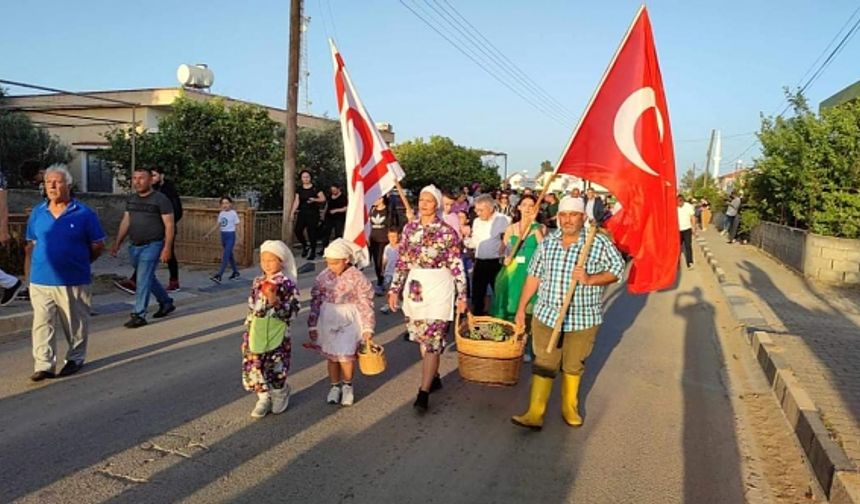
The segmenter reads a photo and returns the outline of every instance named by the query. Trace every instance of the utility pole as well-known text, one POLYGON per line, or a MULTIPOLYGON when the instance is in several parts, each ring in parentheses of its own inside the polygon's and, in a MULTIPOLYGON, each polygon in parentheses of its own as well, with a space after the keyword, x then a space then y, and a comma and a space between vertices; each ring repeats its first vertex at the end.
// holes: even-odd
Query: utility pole
POLYGON ((295 196, 296 150, 297 116, 299 69, 300 41, 302 0, 291 0, 289 43, 287 97, 285 133, 285 150, 283 179, 282 240, 291 246, 293 242, 293 236, 292 207, 295 196))

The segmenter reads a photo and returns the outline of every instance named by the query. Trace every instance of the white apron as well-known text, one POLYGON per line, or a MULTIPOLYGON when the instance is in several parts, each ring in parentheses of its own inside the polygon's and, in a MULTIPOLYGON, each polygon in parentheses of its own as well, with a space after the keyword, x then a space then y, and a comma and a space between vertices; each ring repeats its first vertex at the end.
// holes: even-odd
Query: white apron
POLYGON ((320 346, 321 352, 329 356, 354 356, 361 340, 361 323, 358 311, 354 304, 350 303, 337 304, 324 302, 321 306, 317 324, 318 338, 317 342, 320 346))
POLYGON ((403 313, 411 319, 422 320, 434 319, 452 321, 454 316, 454 307, 455 287, 454 278, 449 269, 445 268, 426 269, 422 268, 415 268, 410 270, 403 289, 403 313), (418 281, 421 285, 421 301, 412 301, 410 294, 410 285, 412 280, 418 281))

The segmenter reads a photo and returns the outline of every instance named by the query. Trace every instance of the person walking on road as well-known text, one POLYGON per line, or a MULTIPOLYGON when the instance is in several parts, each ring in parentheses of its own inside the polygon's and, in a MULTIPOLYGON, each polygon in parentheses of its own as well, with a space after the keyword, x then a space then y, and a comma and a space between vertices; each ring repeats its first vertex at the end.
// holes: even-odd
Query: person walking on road
POLYGON ((343 237, 347 207, 347 196, 343 191, 340 183, 332 183, 330 187, 330 194, 327 198, 327 202, 321 236, 322 240, 321 247, 323 248, 327 247, 331 240, 332 231, 334 233, 335 239, 343 237))
POLYGON ((291 342, 289 328, 299 311, 299 297, 295 260, 287 245, 278 240, 269 240, 260 245, 260 264, 263 274, 254 279, 248 300, 249 312, 245 321, 247 329, 243 335, 241 348, 242 354, 242 384, 246 391, 256 393, 258 399, 250 415, 255 418, 261 418, 270 413, 279 414, 286 410, 289 400, 290 388, 287 382, 291 359, 291 342))
POLYGON ((407 329, 411 340, 419 343, 422 360, 422 377, 417 398, 413 406, 422 413, 429 409, 429 393, 443 387, 438 372, 440 356, 444 350, 449 327, 452 320, 456 299, 456 309, 460 314, 466 310, 466 281, 460 249, 460 241, 453 229, 442 221, 437 212, 442 206, 442 193, 435 186, 429 185, 421 190, 418 202, 419 218, 406 224, 403 230, 399 250, 399 257, 388 296, 388 303, 391 311, 397 311, 401 292, 403 296, 403 311, 407 319, 407 329))
POLYGON ((471 287, 471 310, 474 315, 483 315, 487 314, 486 299, 488 288, 492 286, 502 266, 501 262, 506 250, 506 245, 503 241, 503 237, 510 222, 509 218, 495 211, 494 201, 490 195, 481 195, 475 201, 475 209, 478 216, 473 223, 471 236, 464 239, 464 246, 475 250, 475 261, 471 287))
POLYGON ((370 256, 373 263, 376 276, 376 285, 375 290, 377 295, 383 295, 384 275, 383 260, 385 247, 389 244, 388 233, 389 227, 399 224, 399 217, 393 209, 387 205, 385 197, 380 197, 376 201, 371 209, 369 219, 371 226, 369 249, 370 256))
POLYGON ((237 267, 234 255, 234 250, 236 242, 236 229, 240 221, 238 214, 233 208, 233 200, 228 196, 223 196, 220 201, 220 210, 217 221, 214 227, 204 234, 204 239, 211 235, 215 230, 220 229, 220 236, 222 248, 222 258, 219 271, 210 277, 211 280, 220 284, 228 263, 233 271, 228 279, 233 280, 239 278, 240 274, 237 267))
POLYGON ((732 192, 731 194, 729 203, 726 210, 726 228, 728 235, 728 243, 734 243, 739 225, 740 216, 741 198, 736 192, 732 192))
POLYGON ((693 264, 692 237, 695 232, 695 210, 692 204, 684 200, 683 196, 677 195, 677 214, 679 226, 681 244, 683 248, 687 269, 692 268, 693 264))
POLYGON ((124 325, 128 328, 137 328, 148 324, 145 318, 151 292, 155 297, 160 307, 152 317, 161 319, 175 310, 174 303, 156 277, 155 271, 159 262, 166 263, 170 260, 174 236, 173 206, 168 198, 163 194, 154 190, 152 186, 152 175, 150 169, 139 167, 133 171, 132 182, 135 193, 129 197, 116 239, 111 249, 111 255, 115 257, 126 236, 130 238, 129 252, 136 274, 135 306, 129 320, 124 325))
POLYGON ((364 253, 346 240, 339 238, 332 242, 323 252, 327 267, 316 278, 311 291, 311 305, 308 323, 310 347, 321 354, 326 359, 331 386, 326 401, 330 404, 338 404, 350 407, 354 402, 353 377, 358 348, 362 341, 368 343, 374 332, 375 322, 373 302, 374 292, 370 282, 354 265, 361 262, 358 255, 364 253))
MULTIPOLYGON (((0 297, 0 306, 5 306, 12 302, 23 287, 23 282, 16 277, 7 273, 0 269, 0 285, 3 289, 3 293, 0 297)), ((8 224, 8 209, 6 187, 6 181, 2 172, 0 172, 0 246, 4 245, 11 240, 8 224)))
POLYGON ((31 252, 32 268, 30 286, 30 295, 33 312, 32 339, 35 370, 30 379, 35 382, 54 377, 56 362, 56 331, 62 330, 68 344, 64 365, 59 376, 73 375, 85 363, 91 306, 91 263, 97 259, 104 249, 105 234, 94 211, 69 195, 73 179, 64 166, 56 165, 47 168, 44 179, 48 200, 34 208, 28 221, 26 235, 31 252))
POLYGON ((581 426, 583 421, 578 412, 578 390, 585 368, 584 364, 593 349, 595 337, 602 322, 602 299, 605 286, 618 281, 624 268, 624 260, 607 236, 597 233, 583 267, 575 267, 586 240, 584 225, 585 207, 582 199, 566 197, 560 203, 558 218, 560 229, 549 234, 540 244, 530 263, 515 317, 516 326, 525 328, 527 306, 533 295, 538 293, 531 325, 535 358, 533 363, 529 407, 525 414, 513 416, 511 420, 516 425, 538 430, 542 428, 544 415, 555 377, 562 370, 561 404, 562 416, 569 426, 581 426), (549 352, 546 351, 559 314, 564 317, 558 345, 549 352), (560 314, 563 298, 574 278, 578 282, 568 312, 560 314))
POLYGON ((292 214, 296 219, 294 234, 303 247, 302 257, 312 261, 316 258, 317 236, 319 224, 319 205, 324 204, 326 200, 325 195, 313 184, 310 172, 305 169, 300 172, 301 185, 297 188, 292 210, 292 214))

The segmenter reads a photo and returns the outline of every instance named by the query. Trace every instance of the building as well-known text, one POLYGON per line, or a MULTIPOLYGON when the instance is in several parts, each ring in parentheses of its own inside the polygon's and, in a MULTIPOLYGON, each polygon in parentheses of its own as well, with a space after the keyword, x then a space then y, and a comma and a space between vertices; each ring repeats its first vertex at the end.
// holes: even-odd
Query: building
POLYGON ((819 106, 819 111, 837 106, 856 99, 860 96, 860 80, 843 89, 821 102, 819 106))
POLYGON ((739 186, 741 179, 748 170, 745 168, 741 168, 729 173, 719 176, 717 180, 718 186, 724 193, 729 194, 733 191, 740 188, 739 186))
MULTIPOLYGON (((26 113, 35 124, 44 128, 71 147, 75 157, 68 166, 81 192, 116 192, 120 190, 110 168, 98 156, 98 151, 109 147, 103 135, 112 129, 136 123, 140 131, 158 132, 159 120, 170 112, 174 100, 182 94, 193 100, 206 101, 217 97, 223 99, 228 107, 232 104, 245 104, 256 105, 266 109, 272 119, 282 124, 286 123, 286 110, 252 103, 188 88, 175 87, 91 92, 73 95, 60 93, 10 96, 5 100, 8 108, 26 113)), ((339 121, 298 113, 298 127, 320 129, 337 126, 339 121)), ((379 125, 383 137, 389 144, 394 142, 394 135, 390 124, 384 123, 379 125)))

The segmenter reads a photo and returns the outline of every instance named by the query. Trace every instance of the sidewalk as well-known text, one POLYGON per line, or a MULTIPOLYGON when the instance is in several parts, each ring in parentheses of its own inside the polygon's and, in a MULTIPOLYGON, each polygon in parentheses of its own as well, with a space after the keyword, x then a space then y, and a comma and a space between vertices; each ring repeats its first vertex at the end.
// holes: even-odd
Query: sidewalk
MULTIPOLYGON (((92 266, 93 272, 93 316, 98 317, 117 314, 127 317, 134 305, 134 296, 120 290, 113 285, 114 280, 128 277, 133 269, 130 264, 127 248, 125 246, 116 259, 105 252, 92 266)), ((180 265, 179 275, 181 291, 170 293, 178 308, 201 300, 221 297, 227 295, 235 296, 239 292, 247 292, 253 278, 259 274, 259 266, 255 265, 240 270, 241 278, 229 281, 226 274, 221 284, 217 284, 208 277, 218 271, 216 266, 180 265)), ((8 305, 0 308, 0 343, 28 337, 32 321, 32 310, 29 302, 17 299, 8 305)), ((166 265, 160 265, 157 271, 157 275, 162 284, 167 286, 168 274, 166 265)), ((151 298, 149 311, 151 315, 157 307, 155 300, 151 298)), ((301 267, 308 262, 297 255, 297 266, 301 267)))
POLYGON ((705 232, 700 232, 697 241, 721 285, 724 295, 771 384, 786 416, 807 456, 817 479, 832 502, 860 502, 860 476, 857 471, 860 464, 860 291, 835 288, 802 277, 752 245, 730 244, 713 227, 705 232))

